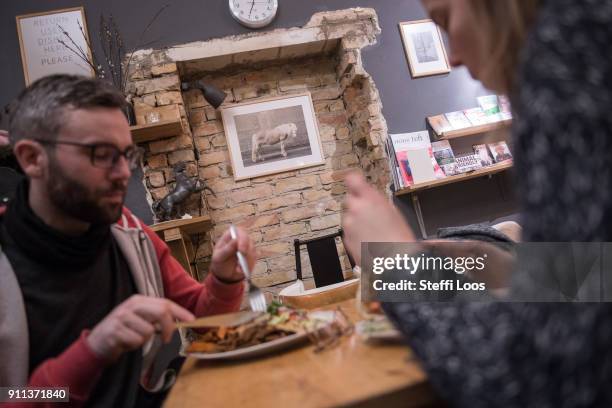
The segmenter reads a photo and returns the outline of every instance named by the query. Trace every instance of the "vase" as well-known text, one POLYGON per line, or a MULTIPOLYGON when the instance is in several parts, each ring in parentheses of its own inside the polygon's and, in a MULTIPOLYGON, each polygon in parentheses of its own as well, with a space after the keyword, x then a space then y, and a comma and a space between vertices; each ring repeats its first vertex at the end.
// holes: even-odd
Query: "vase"
POLYGON ((126 100, 126 104, 123 110, 124 114, 126 117, 130 126, 132 126, 136 125, 136 118, 134 108, 132 103, 127 101, 126 100))

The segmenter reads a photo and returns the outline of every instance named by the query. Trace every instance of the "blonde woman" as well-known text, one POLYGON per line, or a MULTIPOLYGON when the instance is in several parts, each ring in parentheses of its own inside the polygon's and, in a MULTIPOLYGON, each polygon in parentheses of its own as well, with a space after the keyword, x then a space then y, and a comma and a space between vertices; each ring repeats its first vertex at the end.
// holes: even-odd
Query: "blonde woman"
MULTIPOLYGON (((516 182, 522 203, 523 241, 612 241, 612 40, 612 1, 580 0, 422 0, 432 19, 449 35, 451 64, 465 65, 473 76, 493 91, 510 95, 515 112, 513 130, 516 182)), ((422 361, 436 390, 453 405, 461 407, 612 407, 612 393, 609 386, 612 379, 612 307, 607 304, 516 304, 502 303, 450 305, 388 303, 383 308, 406 335, 411 347, 422 361)), ((358 254, 361 241, 414 241, 414 234, 397 210, 358 175, 347 178, 348 189, 347 208, 344 221, 345 244, 353 254, 358 254)))

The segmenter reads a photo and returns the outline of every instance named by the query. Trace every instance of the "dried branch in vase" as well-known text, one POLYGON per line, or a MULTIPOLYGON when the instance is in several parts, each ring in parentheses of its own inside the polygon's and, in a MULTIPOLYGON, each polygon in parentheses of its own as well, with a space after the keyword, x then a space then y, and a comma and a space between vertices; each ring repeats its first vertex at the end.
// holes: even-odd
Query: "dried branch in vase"
POLYGON ((166 4, 159 9, 141 33, 136 45, 130 52, 126 62, 126 55, 122 36, 114 18, 112 14, 107 19, 102 13, 100 16, 99 33, 98 34, 103 56, 103 64, 99 63, 93 48, 82 26, 78 24, 82 35, 86 42, 88 50, 85 50, 79 46, 70 35, 59 23, 58 26, 65 38, 57 41, 64 46, 90 67, 98 78, 105 79, 109 81, 126 95, 127 82, 129 77, 129 70, 135 51, 144 46, 152 43, 143 44, 143 39, 153 24, 161 14, 170 4, 166 4))

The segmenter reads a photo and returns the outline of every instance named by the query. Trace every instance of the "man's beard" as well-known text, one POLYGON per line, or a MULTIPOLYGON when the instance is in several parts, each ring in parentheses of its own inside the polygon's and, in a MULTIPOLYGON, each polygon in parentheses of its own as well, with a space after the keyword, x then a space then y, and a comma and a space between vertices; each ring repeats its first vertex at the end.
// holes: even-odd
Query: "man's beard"
POLYGON ((122 212, 123 202, 119 205, 103 205, 102 198, 106 195, 119 191, 125 194, 126 187, 121 183, 114 183, 109 190, 102 190, 96 189, 92 191, 85 186, 67 176, 61 169, 54 158, 51 157, 49 165, 49 178, 46 186, 51 203, 67 215, 78 220, 93 224, 105 224, 109 225, 115 223, 120 217, 122 212))

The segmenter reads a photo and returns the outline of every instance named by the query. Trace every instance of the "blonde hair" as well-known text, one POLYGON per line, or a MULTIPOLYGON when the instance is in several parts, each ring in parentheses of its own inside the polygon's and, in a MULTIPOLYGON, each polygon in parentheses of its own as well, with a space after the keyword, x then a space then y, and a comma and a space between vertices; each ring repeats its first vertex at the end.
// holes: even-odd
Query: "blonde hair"
POLYGON ((489 77, 504 93, 512 93, 521 50, 529 31, 533 24, 540 6, 540 0, 471 0, 477 19, 482 22, 487 42, 488 52, 490 56, 488 64, 484 68, 483 75, 489 77))

